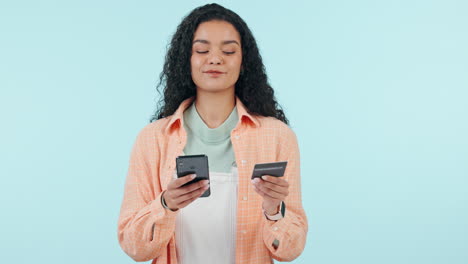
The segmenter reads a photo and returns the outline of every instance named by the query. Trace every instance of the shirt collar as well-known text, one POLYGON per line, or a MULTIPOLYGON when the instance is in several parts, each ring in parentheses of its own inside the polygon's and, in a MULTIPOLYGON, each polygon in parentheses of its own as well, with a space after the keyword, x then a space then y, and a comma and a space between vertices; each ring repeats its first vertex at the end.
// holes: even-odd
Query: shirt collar
MULTIPOLYGON (((195 98, 194 96, 184 100, 179 106, 177 110, 169 117, 170 119, 168 124, 165 130, 166 133, 177 127, 183 127, 183 113, 191 104, 195 98)), ((239 118, 238 127, 239 123, 243 123, 247 125, 251 125, 255 127, 259 127, 259 122, 257 117, 248 113, 247 109, 240 99, 236 95, 236 102, 237 110, 239 118)))

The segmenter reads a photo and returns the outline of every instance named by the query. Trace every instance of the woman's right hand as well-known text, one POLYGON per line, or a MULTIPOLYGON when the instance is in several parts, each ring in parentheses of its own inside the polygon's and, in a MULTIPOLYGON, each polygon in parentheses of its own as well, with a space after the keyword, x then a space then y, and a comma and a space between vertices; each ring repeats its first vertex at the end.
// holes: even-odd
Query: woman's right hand
POLYGON ((190 174, 176 179, 172 179, 167 188, 163 194, 163 198, 166 204, 170 210, 175 211, 185 207, 201 196, 209 187, 209 180, 202 180, 182 187, 184 184, 189 182, 197 176, 194 174, 190 174))

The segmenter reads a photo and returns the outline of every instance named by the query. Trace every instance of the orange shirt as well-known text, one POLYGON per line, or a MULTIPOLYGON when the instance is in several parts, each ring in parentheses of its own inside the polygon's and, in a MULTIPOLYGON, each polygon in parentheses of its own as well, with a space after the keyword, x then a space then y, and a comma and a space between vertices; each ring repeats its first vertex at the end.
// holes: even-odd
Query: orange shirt
MULTIPOLYGON (((299 150, 296 135, 287 125, 275 118, 248 114, 246 108, 236 96, 236 102, 239 119, 237 126, 231 131, 231 138, 239 173, 236 246, 236 263, 273 263, 272 258, 281 261, 291 261, 300 255, 304 248, 308 227, 306 215, 302 207, 300 177, 300 163, 299 150), (284 219, 276 221, 267 220, 262 211, 263 198, 254 191, 251 181, 251 176, 255 163, 289 161, 283 178, 289 182, 289 194, 285 200, 286 212, 284 219), (279 246, 273 245, 275 240, 279 240, 279 246)), ((118 221, 118 238, 123 251, 136 261, 148 261, 153 259, 152 264, 177 264, 175 241, 175 225, 177 212, 164 209, 161 203, 161 194, 166 188, 175 172, 175 158, 182 154, 187 138, 183 125, 183 113, 193 100, 193 97, 182 102, 174 114, 156 121, 147 125, 139 132, 131 152, 123 200, 118 221)))

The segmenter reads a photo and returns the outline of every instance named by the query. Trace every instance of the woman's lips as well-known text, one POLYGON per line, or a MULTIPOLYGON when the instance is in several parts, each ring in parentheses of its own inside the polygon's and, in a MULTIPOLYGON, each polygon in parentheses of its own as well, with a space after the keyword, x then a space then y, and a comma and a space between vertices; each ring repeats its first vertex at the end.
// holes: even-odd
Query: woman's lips
POLYGON ((212 77, 218 77, 224 74, 223 72, 213 71, 206 71, 208 72, 203 72, 211 76, 212 77))

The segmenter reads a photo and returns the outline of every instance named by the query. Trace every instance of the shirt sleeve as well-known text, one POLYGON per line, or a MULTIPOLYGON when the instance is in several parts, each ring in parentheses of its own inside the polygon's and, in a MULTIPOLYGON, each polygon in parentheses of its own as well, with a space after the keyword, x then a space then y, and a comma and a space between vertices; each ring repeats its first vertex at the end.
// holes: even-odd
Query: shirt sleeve
MULTIPOLYGON (((126 254, 136 261, 146 261, 157 258, 163 253, 174 234, 176 217, 176 213, 162 207, 161 200, 161 190, 160 186, 154 186, 150 171, 149 160, 145 153, 149 153, 145 149, 148 144, 143 130, 137 137, 131 152, 124 193, 123 201, 121 207, 118 223, 118 239, 121 247, 126 254)), ((159 173, 158 169, 155 173, 159 173)))
POLYGON ((288 156, 279 155, 283 158, 286 158, 288 162, 284 177, 289 182, 289 194, 284 201, 286 205, 285 217, 277 221, 271 221, 262 216, 263 238, 265 245, 270 252, 273 258, 279 261, 291 261, 298 257, 302 252, 305 246, 306 238, 308 229, 308 225, 306 216, 302 206, 301 195, 300 172, 300 155, 296 136, 294 132, 290 131, 289 141, 285 152, 288 156))

